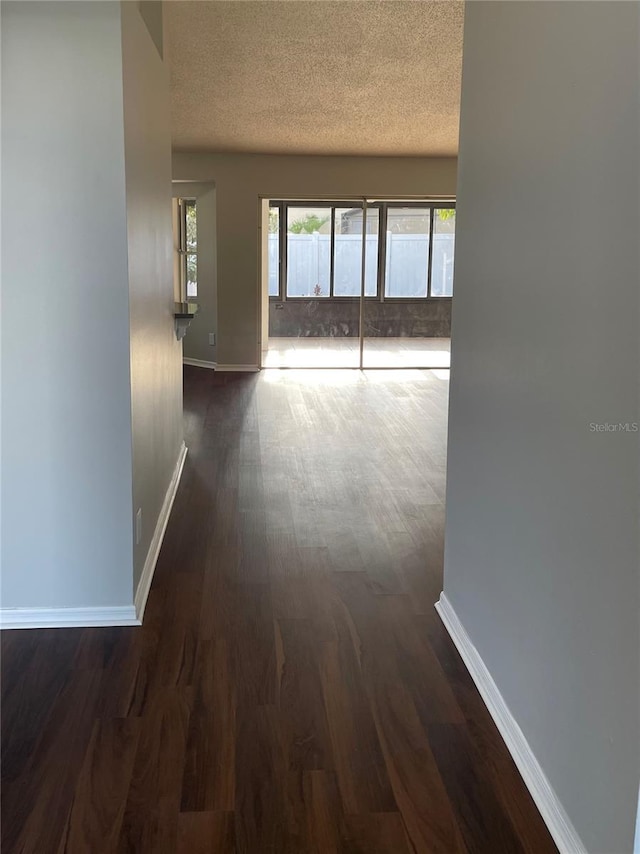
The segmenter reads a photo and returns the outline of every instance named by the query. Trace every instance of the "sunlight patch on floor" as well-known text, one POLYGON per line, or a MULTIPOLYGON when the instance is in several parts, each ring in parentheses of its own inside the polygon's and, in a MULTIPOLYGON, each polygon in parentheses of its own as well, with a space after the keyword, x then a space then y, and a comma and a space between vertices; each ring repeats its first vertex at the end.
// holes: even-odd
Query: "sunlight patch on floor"
MULTIPOLYGON (((263 368, 358 368, 360 358, 358 338, 306 338, 270 338, 268 350, 263 354, 263 368)), ((450 359, 450 338, 370 338, 365 340, 364 353, 364 368, 448 368, 450 359)))

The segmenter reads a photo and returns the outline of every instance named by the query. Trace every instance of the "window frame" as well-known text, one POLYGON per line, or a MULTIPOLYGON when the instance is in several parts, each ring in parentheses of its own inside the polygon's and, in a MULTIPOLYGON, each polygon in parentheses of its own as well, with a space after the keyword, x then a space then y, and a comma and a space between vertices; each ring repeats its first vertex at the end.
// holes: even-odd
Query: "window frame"
MULTIPOLYGON (((279 258, 278 295, 269 295, 269 302, 280 302, 308 300, 327 302, 360 301, 360 296, 334 295, 335 246, 335 211, 339 208, 363 208, 363 201, 355 200, 327 200, 299 199, 295 200, 269 199, 269 208, 279 208, 279 258), (289 208, 326 208, 330 210, 331 225, 330 256, 330 287, 328 296, 289 296, 287 292, 288 252, 287 226, 289 208)), ((417 201, 409 200, 378 201, 367 205, 367 211, 374 209, 378 210, 378 242, 376 292, 376 296, 364 296, 365 302, 394 302, 401 303, 451 300, 452 296, 433 295, 431 291, 432 277, 434 227, 436 210, 456 210, 456 199, 434 200, 417 201), (427 292, 425 296, 418 297, 386 296, 386 231, 388 211, 394 208, 421 208, 430 210, 429 225, 429 238, 427 268, 427 292)))
MULTIPOLYGON (((346 201, 348 202, 332 202, 333 208, 332 208, 331 273, 331 294, 330 299, 342 302, 346 300, 359 301, 361 295, 335 295, 334 290, 335 243, 335 213, 336 209, 349 208, 362 210, 363 206, 362 202, 346 201)), ((377 259, 376 296, 365 295, 365 301, 379 301, 380 295, 380 284, 381 280, 380 275, 380 224, 382 213, 382 202, 377 202, 367 205, 367 219, 370 210, 375 209, 378 211, 378 229, 377 236, 378 242, 377 259)), ((358 286, 361 288, 361 281, 358 286)), ((301 299, 297 297, 295 299, 301 299)))
MULTIPOLYGON (((432 295, 432 288, 433 253, 433 240, 435 233, 435 215, 438 210, 456 210, 455 200, 452 204, 446 206, 442 203, 435 205, 432 211, 430 227, 431 231, 430 240, 429 271, 429 286, 428 288, 429 298, 435 300, 451 300, 454 295, 432 295)), ((455 243, 455 226, 454 228, 454 245, 455 243)), ((455 270, 455 254, 454 256, 454 272, 455 270)))
MULTIPOLYGON (((284 211, 284 202, 269 200, 268 210, 270 215, 271 209, 277 209, 279 213, 278 220, 278 274, 277 278, 278 290, 277 296, 269 294, 269 301, 282 302, 284 289, 282 273, 284 264, 283 255, 282 227, 284 211)), ((268 241, 270 232, 267 229, 267 241, 268 241)), ((268 263, 268 243, 267 244, 267 265, 268 263)), ((269 275, 269 271, 267 268, 267 278, 269 275)))
POLYGON ((180 287, 180 292, 184 302, 193 301, 198 300, 198 274, 196 273, 196 293, 193 297, 188 295, 188 256, 195 256, 196 260, 196 271, 198 270, 197 263, 198 256, 197 239, 197 230, 196 233, 196 249, 189 248, 187 241, 187 208, 193 206, 196 210, 196 230, 197 228, 197 198, 177 197, 178 238, 177 253, 179 257, 180 287))
POLYGON ((432 299, 431 292, 432 241, 433 239, 434 203, 418 201, 417 202, 407 201, 393 201, 385 203, 385 226, 384 235, 385 267, 381 286, 384 301, 393 303, 420 302, 432 299), (387 296, 385 292, 386 288, 386 239, 389 209, 405 209, 405 208, 429 210, 429 229, 428 242, 426 280, 427 287, 425 296, 387 296))

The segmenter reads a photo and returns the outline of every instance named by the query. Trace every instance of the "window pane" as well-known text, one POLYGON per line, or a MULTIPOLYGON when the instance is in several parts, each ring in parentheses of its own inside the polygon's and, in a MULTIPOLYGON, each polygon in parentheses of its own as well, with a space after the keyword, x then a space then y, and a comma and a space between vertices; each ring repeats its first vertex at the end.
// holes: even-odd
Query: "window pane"
POLYGON ((197 255, 189 253, 186 256, 187 280, 187 298, 189 299, 197 297, 197 255))
POLYGON ((268 273, 269 279, 268 290, 269 296, 277 297, 280 295, 279 282, 280 271, 279 248, 280 209, 277 207, 270 207, 269 212, 268 241, 268 273))
POLYGON ((435 211, 433 242, 433 254, 431 280, 431 295, 435 297, 452 296, 453 286, 454 253, 455 239, 455 209, 441 209, 435 211))
POLYGON ((412 207, 389 207, 387 216, 385 296, 412 298, 427 296, 430 209, 412 207))
MULTIPOLYGON (((348 296, 359 297, 361 292, 362 258, 362 236, 363 208, 336 208, 335 213, 334 296, 348 296)), ((379 212, 376 208, 367 209, 366 229, 365 295, 375 297, 377 293, 378 255, 378 234, 379 212)))
POLYGON ((193 199, 185 202, 186 234, 186 247, 187 251, 197 251, 197 226, 196 203, 193 199))
POLYGON ((287 297, 328 297, 330 293, 330 259, 331 239, 330 230, 331 226, 330 207, 288 207, 287 212, 287 297))

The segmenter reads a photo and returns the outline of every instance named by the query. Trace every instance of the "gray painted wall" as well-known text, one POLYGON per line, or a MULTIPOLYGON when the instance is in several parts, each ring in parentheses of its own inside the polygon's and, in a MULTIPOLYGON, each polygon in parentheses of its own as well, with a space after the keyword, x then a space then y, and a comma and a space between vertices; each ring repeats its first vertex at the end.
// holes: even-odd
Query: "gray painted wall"
POLYGON ((639 234, 639 54, 638 3, 475 3, 468 4, 466 14, 458 190, 444 589, 585 844, 595 854, 631 852, 640 766, 639 663, 638 433, 592 432, 590 423, 640 422, 638 400, 639 234))
MULTIPOLYGON (((215 182, 217 207, 217 315, 203 305, 197 326, 192 325, 184 341, 184 356, 231 365, 259 365, 261 344, 260 309, 260 196, 275 198, 308 198, 328 196, 385 196, 456 195, 456 161, 452 158, 369 158, 259 155, 193 154, 176 152, 173 157, 173 180, 215 182), (207 342, 209 331, 217 332, 216 356, 207 342)), ((199 252, 201 250, 199 222, 199 252)))
POLYGON ((136 3, 2 3, 2 589, 2 608, 130 606, 182 440, 181 347, 174 336, 168 78, 136 3), (143 539, 134 551, 133 518, 134 508, 143 507, 143 539))
POLYGON ((124 101, 124 127, 130 311, 133 462, 133 512, 142 507, 142 535, 140 543, 134 546, 134 590, 138 583, 168 486, 174 470, 182 441, 182 346, 176 339, 174 330, 173 253, 171 210, 171 157, 168 70, 163 64, 136 4, 125 1, 122 5, 122 26, 124 101))
POLYGON ((125 605, 132 603, 131 405, 129 370, 129 305, 124 163, 120 9, 115 3, 2 3, 2 608, 125 605))

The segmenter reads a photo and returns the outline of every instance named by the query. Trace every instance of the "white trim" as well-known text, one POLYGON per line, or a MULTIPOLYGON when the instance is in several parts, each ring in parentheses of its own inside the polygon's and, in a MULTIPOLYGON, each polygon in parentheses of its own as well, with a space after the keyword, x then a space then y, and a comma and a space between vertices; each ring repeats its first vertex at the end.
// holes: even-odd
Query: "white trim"
POLYGON ((460 654, 517 767, 561 854, 587 854, 587 850, 582 842, 534 754, 523 732, 512 714, 485 664, 448 599, 443 591, 435 607, 460 654))
POLYGON ((635 831, 634 846, 633 850, 634 854, 640 854, 640 793, 639 791, 637 814, 635 831))
POLYGON ((213 361, 209 361, 194 359, 183 357, 183 364, 191 366, 205 368, 215 370, 217 367, 217 363, 213 361))
POLYGON ((201 360, 183 357, 183 364, 186 365, 214 370, 221 372, 256 372, 260 371, 260 366, 253 364, 222 364, 212 361, 201 360))
POLYGON ((26 629, 105 626, 126 626, 141 625, 133 605, 126 606, 102 607, 46 608, 4 608, 0 610, 0 629, 26 629))
POLYGON ((105 607, 43 608, 8 608, 0 609, 0 629, 18 629, 106 626, 132 626, 141 625, 146 604, 156 564, 184 465, 187 449, 183 441, 175 467, 159 516, 135 596, 134 605, 105 607))
POLYGON ((216 370, 220 372, 256 372, 260 371, 260 367, 258 365, 240 364, 218 364, 216 366, 216 370))
POLYGON ((138 620, 142 624, 145 608, 158 558, 176 494, 180 481, 187 453, 187 447, 183 441, 180 449, 172 477, 167 490, 157 522, 134 598, 135 610, 138 620))

